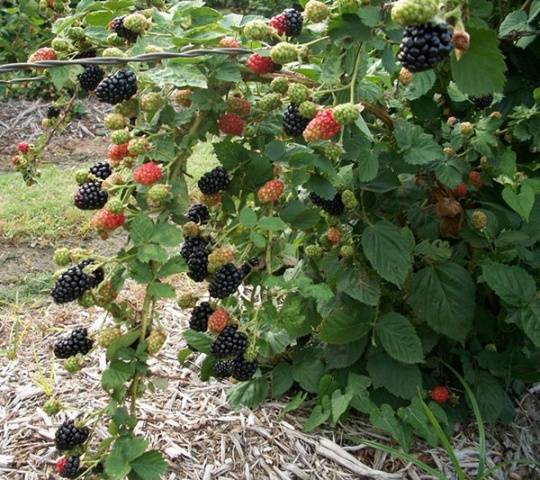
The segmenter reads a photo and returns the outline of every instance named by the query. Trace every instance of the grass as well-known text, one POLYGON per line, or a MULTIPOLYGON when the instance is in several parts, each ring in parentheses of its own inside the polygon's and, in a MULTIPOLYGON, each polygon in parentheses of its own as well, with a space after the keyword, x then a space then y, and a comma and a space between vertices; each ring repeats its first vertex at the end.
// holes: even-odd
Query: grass
POLYGON ((27 275, 19 279, 15 284, 11 284, 4 287, 0 281, 0 310, 5 307, 16 304, 40 303, 48 299, 48 294, 53 284, 50 272, 45 272, 38 275, 27 275))

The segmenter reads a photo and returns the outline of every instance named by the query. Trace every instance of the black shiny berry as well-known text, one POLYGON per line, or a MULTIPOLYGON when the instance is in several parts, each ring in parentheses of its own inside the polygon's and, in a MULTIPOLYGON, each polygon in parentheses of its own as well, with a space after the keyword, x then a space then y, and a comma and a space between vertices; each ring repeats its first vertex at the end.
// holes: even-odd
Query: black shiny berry
POLYGON ((235 379, 239 381, 246 381, 251 379, 255 374, 257 370, 257 363, 248 361, 241 357, 239 357, 231 361, 230 370, 231 368, 231 376, 235 379))
POLYGON ((90 173, 96 177, 101 179, 104 180, 108 178, 112 173, 112 169, 109 163, 105 162, 98 162, 89 169, 89 173, 90 173))
POLYGON ((189 272, 188 270, 188 275, 192 280, 196 282, 200 282, 204 281, 208 274, 208 249, 205 247, 194 250, 189 257, 187 261, 189 272))
POLYGON ((293 8, 289 8, 282 12, 286 19, 285 34, 291 37, 295 37, 301 34, 303 25, 303 18, 301 12, 293 8))
POLYGON ((229 263, 220 267, 217 271, 209 286, 209 293, 211 297, 222 299, 232 294, 234 294, 240 285, 243 279, 243 273, 234 265, 229 263))
POLYGON ((120 37, 126 40, 130 43, 136 42, 139 33, 131 31, 125 28, 124 23, 125 16, 121 16, 114 19, 109 23, 108 28, 115 33, 120 37))
POLYGON ((214 376, 217 378, 226 378, 231 376, 231 361, 227 360, 217 361, 214 367, 214 376))
POLYGON ((70 450, 76 446, 85 443, 89 435, 89 430, 85 427, 76 427, 73 420, 66 420, 59 428, 56 432, 55 437, 55 442, 56 448, 60 451, 70 450))
POLYGON ((121 69, 115 73, 106 77, 100 82, 95 91, 97 98, 102 102, 115 105, 131 98, 137 93, 137 79, 135 73, 128 69, 121 69))
POLYGON ((94 262, 91 260, 86 260, 68 269, 59 276, 51 293, 53 299, 57 304, 67 303, 78 299, 88 290, 93 288, 103 281, 104 275, 103 269, 99 268, 93 271, 85 272, 84 269, 94 262))
POLYGON ((492 103, 494 99, 493 95, 485 95, 487 96, 478 97, 474 97, 471 99, 474 105, 477 110, 483 110, 491 106, 492 103))
POLYGON ((49 119, 51 119, 59 117, 61 110, 58 108, 53 106, 49 106, 46 113, 46 117, 49 119))
POLYGON ((75 479, 79 476, 80 460, 80 456, 69 456, 63 460, 60 470, 58 472, 61 478, 75 479))
POLYGON ((54 346, 54 354, 57 359, 65 359, 78 354, 86 355, 91 349, 93 345, 92 340, 88 338, 88 333, 86 328, 78 328, 69 335, 59 340, 54 346))
POLYGON ((108 193, 101 188, 101 181, 91 181, 85 183, 80 186, 74 197, 74 203, 76 207, 82 210, 96 210, 102 208, 107 203, 108 197, 108 193))
POLYGON ((248 339, 246 334, 242 332, 238 332, 238 327, 235 325, 227 325, 218 336, 212 345, 211 350, 213 355, 218 358, 242 355, 245 351, 248 343, 248 339))
POLYGON ((446 23, 437 24, 433 23, 425 23, 427 24, 415 25, 406 27, 400 46, 400 51, 398 55, 399 60, 405 68, 412 72, 419 72, 431 69, 448 55, 452 49, 452 33, 446 23))
POLYGON ((202 193, 206 195, 214 195, 227 188, 230 182, 229 176, 226 170, 222 167, 216 167, 202 176, 198 182, 198 186, 202 193))
POLYGON ((204 224, 208 222, 209 216, 209 211, 207 206, 202 204, 193 204, 189 209, 186 216, 189 220, 194 222, 198 224, 204 224))
POLYGON ((103 79, 105 75, 104 70, 98 65, 85 65, 84 70, 78 77, 79 83, 82 89, 87 92, 94 91, 103 79))
POLYGON ((202 249, 208 249, 210 243, 203 237, 186 237, 181 249, 180 253, 184 260, 188 261, 195 251, 202 249))
POLYGON ((210 316, 214 311, 214 310, 208 302, 202 302, 201 304, 195 307, 192 311, 190 320, 189 325, 192 330, 203 332, 207 330, 208 324, 208 320, 210 316))
POLYGON ((309 194, 309 198, 314 205, 320 208, 329 214, 335 216, 339 216, 344 212, 345 208, 340 193, 336 193, 332 200, 328 200, 319 196, 316 193, 312 192, 309 194))
POLYGON ((310 120, 304 117, 300 116, 299 111, 298 105, 294 104, 289 104, 283 115, 283 128, 285 133, 290 136, 300 136, 308 125, 310 120))

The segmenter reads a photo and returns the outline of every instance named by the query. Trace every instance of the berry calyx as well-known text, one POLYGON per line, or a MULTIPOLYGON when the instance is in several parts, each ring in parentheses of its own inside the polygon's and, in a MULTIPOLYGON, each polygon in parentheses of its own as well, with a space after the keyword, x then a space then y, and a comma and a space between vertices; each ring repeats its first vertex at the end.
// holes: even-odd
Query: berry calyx
POLYGON ((257 194, 258 198, 261 203, 268 203, 276 201, 283 195, 284 189, 284 183, 280 180, 275 179, 267 182, 260 188, 257 194))
POLYGON ((210 316, 208 320, 208 330, 212 332, 212 333, 220 334, 229 323, 230 317, 228 312, 223 308, 219 308, 213 312, 210 316))
POLYGON ((142 185, 150 185, 156 182, 161 178, 162 174, 162 170, 160 166, 155 162, 151 161, 143 164, 139 166, 134 170, 132 175, 135 182, 142 185))
POLYGON ((238 136, 242 134, 245 124, 244 120, 238 115, 234 113, 226 113, 218 119, 218 125, 221 132, 228 135, 238 136))
POLYGON ((326 110, 319 111, 313 119, 309 123, 303 133, 304 138, 307 142, 311 142, 319 140, 329 140, 340 131, 341 127, 339 123, 335 120, 332 109, 324 109, 326 110))
POLYGON ((444 404, 449 400, 450 396, 449 391, 447 387, 442 385, 441 385, 434 387, 431 391, 431 399, 437 403, 442 405, 443 404, 444 404))

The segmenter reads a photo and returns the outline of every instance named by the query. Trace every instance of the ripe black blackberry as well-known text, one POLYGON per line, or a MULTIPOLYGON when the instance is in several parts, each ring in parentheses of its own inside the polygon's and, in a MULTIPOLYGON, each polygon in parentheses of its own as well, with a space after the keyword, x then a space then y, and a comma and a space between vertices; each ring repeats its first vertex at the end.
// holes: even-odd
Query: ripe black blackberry
POLYGON ((400 46, 400 50, 398 57, 403 66, 412 72, 418 72, 431 69, 448 55, 452 49, 452 33, 446 23, 437 24, 433 23, 425 23, 427 24, 415 25, 406 27, 400 46))
POLYGON ((202 302, 201 304, 195 307, 192 311, 190 320, 189 325, 192 330, 203 332, 207 330, 209 316, 215 311, 208 302, 202 302))
POLYGON ((251 379, 255 374, 257 370, 257 363, 255 362, 246 361, 243 357, 238 357, 231 361, 230 369, 231 371, 231 376, 235 379, 239 381, 247 381, 251 379))
POLYGON ((310 121, 309 119, 302 117, 299 113, 299 109, 298 105, 294 104, 289 104, 283 115, 283 127, 284 131, 287 135, 294 136, 300 136, 308 125, 310 121))
POLYGON ((112 173, 112 169, 109 163, 107 162, 98 162, 89 169, 89 172, 96 177, 101 179, 104 180, 108 178, 112 173))
POLYGON ((186 237, 181 249, 180 253, 184 260, 188 261, 195 251, 202 249, 208 249, 209 243, 204 237, 186 237))
POLYGON ((209 212, 208 207, 202 204, 193 204, 189 209, 186 216, 189 220, 199 224, 204 224, 208 222, 209 216, 209 212))
POLYGON ((128 69, 121 69, 115 73, 106 77, 100 82, 95 91, 97 98, 102 102, 115 105, 131 98, 137 93, 137 79, 135 73, 128 69))
POLYGON ((208 172, 203 175, 198 182, 198 186, 202 193, 206 195, 214 195, 227 188, 230 182, 229 176, 227 172, 224 168, 220 166, 215 168, 208 172))
POLYGON ((93 345, 93 341, 87 337, 88 333, 86 328, 78 328, 69 335, 59 340, 54 346, 54 354, 57 359, 65 359, 78 354, 86 355, 91 349, 93 345))
POLYGON ((77 478, 79 476, 80 460, 80 456, 70 456, 65 458, 61 464, 58 472, 60 477, 64 478, 73 479, 77 478))
POLYGON ((188 267, 189 268, 188 275, 192 280, 196 282, 200 282, 204 281, 208 274, 208 250, 205 246, 204 248, 195 249, 192 253, 187 261, 188 267))
POLYGON ((259 265, 259 260, 257 257, 253 257, 246 262, 240 267, 240 271, 242 275, 243 278, 250 274, 253 269, 254 268, 259 265))
POLYGON ((222 360, 224 361, 219 361, 215 364, 214 369, 214 376, 217 378, 227 378, 231 376, 231 361, 227 360, 222 360))
POLYGON ((84 268, 91 264, 94 260, 86 260, 68 269, 59 276, 51 293, 54 301, 59 304, 65 303, 76 300, 82 296, 84 292, 96 286, 103 281, 104 275, 103 270, 100 268, 90 273, 85 273, 84 268))
POLYGON ((105 75, 104 70, 98 65, 85 65, 83 73, 78 75, 79 84, 84 91, 94 91, 103 79, 105 75))
POLYGON ((293 8, 287 8, 282 13, 285 17, 287 21, 286 24, 285 33, 287 36, 294 37, 298 36, 301 34, 303 26, 303 18, 301 12, 293 8))
POLYGON ((56 448, 60 451, 69 450, 78 445, 85 443, 89 435, 89 430, 85 427, 76 427, 74 421, 75 420, 66 420, 59 428, 56 432, 55 437, 55 442, 56 448))
POLYGON ((114 19, 109 23, 108 28, 115 33, 120 37, 126 40, 130 43, 136 42, 139 33, 131 31, 125 28, 124 23, 125 16, 121 16, 114 19))
POLYGON ((344 211, 345 207, 342 200, 341 195, 338 191, 332 200, 328 200, 321 197, 312 191, 309 195, 309 198, 314 205, 320 208, 325 211, 329 214, 335 216, 341 215, 344 211))
POLYGON ((46 113, 46 117, 49 119, 57 118, 60 114, 61 110, 58 108, 53 106, 49 106, 46 113))
POLYGON ((108 197, 108 193, 101 188, 101 181, 91 181, 85 183, 80 186, 74 197, 74 203, 76 207, 82 210, 96 210, 102 208, 107 203, 108 197))
POLYGON ((476 109, 481 110, 483 110, 491 106, 492 103, 494 98, 493 95, 485 95, 487 96, 478 97, 474 97, 471 99, 476 109))
POLYGON ((236 292, 242 281, 243 277, 242 273, 235 265, 228 263, 219 268, 216 273, 209 286, 209 293, 211 297, 222 299, 236 292))
POLYGON ((247 347, 248 341, 247 335, 242 332, 237 332, 237 325, 227 325, 218 336, 212 345, 211 350, 213 355, 218 358, 243 355, 247 347))

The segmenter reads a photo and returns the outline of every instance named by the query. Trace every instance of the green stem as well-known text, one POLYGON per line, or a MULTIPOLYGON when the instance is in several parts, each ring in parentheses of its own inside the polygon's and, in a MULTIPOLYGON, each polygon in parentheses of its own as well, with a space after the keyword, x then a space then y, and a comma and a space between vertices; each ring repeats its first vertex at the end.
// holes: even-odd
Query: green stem
POLYGON ((358 78, 360 66, 362 49, 360 47, 359 49, 358 56, 357 56, 350 85, 350 102, 354 104, 355 102, 355 95, 356 83, 358 78))
MULTIPOLYGON (((271 267, 272 259, 272 246, 273 234, 272 230, 268 230, 268 235, 265 258, 266 268, 268 275, 272 275, 272 265, 271 267)), ((273 216, 273 201, 269 206, 269 211, 268 216, 271 217, 273 216)))
POLYGON ((369 226, 373 226, 373 225, 369 219, 365 206, 364 199, 364 191, 362 191, 360 195, 360 201, 362 212, 363 219, 369 226))

